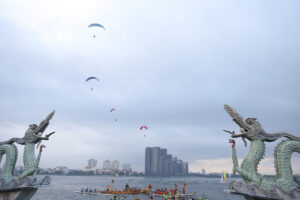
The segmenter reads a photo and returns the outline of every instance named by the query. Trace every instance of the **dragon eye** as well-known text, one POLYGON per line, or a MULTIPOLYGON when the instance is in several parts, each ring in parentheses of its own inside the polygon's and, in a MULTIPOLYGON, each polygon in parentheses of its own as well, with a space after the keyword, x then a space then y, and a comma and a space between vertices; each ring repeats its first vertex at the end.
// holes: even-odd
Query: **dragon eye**
POLYGON ((37 129, 37 125, 36 124, 32 124, 28 126, 33 130, 36 130, 37 129))

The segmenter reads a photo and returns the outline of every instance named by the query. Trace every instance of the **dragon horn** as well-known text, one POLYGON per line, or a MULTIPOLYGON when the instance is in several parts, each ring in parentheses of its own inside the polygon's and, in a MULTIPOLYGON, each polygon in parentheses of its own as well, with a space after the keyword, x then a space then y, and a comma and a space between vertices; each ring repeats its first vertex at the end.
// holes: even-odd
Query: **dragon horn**
POLYGON ((55 113, 55 110, 54 110, 44 119, 46 120, 43 120, 35 131, 35 134, 40 133, 38 132, 42 132, 43 133, 45 129, 46 129, 49 124, 49 122, 52 118, 55 113))
POLYGON ((233 108, 226 104, 225 103, 224 108, 227 112, 233 119, 233 120, 236 124, 242 128, 243 128, 248 131, 251 129, 244 123, 243 119, 233 108))
POLYGON ((55 110, 53 110, 46 118, 47 121, 50 121, 55 113, 55 110))

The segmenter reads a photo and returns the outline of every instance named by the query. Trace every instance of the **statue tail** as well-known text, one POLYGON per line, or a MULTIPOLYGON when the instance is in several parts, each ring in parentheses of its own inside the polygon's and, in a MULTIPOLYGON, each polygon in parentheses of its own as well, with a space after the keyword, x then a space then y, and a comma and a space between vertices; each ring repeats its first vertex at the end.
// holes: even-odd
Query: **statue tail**
POLYGON ((283 182, 285 183, 287 187, 293 187, 294 183, 294 180, 299 186, 300 184, 300 179, 293 176, 293 174, 291 166, 291 156, 293 152, 297 152, 300 153, 300 141, 287 140, 283 140, 276 146, 274 154, 274 159, 277 176, 278 180, 284 180, 283 182))
POLYGON ((6 144, 0 146, 0 163, 4 154, 6 155, 6 159, 1 172, 0 177, 1 178, 6 179, 7 181, 11 180, 14 176, 14 170, 16 162, 18 156, 18 152, 16 146, 13 144, 6 144))

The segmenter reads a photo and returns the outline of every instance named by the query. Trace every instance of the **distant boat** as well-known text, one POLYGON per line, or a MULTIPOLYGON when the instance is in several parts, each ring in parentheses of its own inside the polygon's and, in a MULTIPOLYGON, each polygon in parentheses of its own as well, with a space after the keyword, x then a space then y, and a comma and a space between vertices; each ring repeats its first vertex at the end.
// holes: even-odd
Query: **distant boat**
POLYGON ((73 192, 82 194, 93 195, 114 195, 112 194, 105 194, 98 192, 90 192, 82 191, 74 190, 73 192))
POLYGON ((220 180, 221 183, 226 183, 226 178, 227 180, 226 176, 226 172, 224 170, 221 178, 221 182, 220 180))

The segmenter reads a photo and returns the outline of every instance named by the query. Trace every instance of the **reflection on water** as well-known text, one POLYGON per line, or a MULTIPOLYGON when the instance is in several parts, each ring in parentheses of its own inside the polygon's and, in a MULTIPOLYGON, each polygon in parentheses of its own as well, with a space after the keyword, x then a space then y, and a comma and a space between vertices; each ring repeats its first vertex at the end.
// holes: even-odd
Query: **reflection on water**
MULTIPOLYGON (((32 199, 35 200, 109 200, 112 196, 102 195, 91 195, 76 193, 72 192, 84 188, 99 189, 104 190, 107 184, 111 184, 112 178, 115 181, 113 185, 113 189, 124 189, 126 183, 129 183, 131 187, 147 188, 150 183, 156 188, 167 188, 171 187, 174 188, 174 183, 177 183, 179 189, 181 190, 184 182, 188 183, 186 189, 188 193, 196 192, 198 198, 204 194, 210 199, 208 200, 244 200, 244 198, 224 192, 224 189, 228 189, 228 185, 220 183, 220 178, 156 178, 134 177, 120 177, 98 176, 51 176, 52 181, 50 186, 41 187, 32 199)), ((125 199, 130 200, 135 199, 135 195, 128 195, 125 199)), ((141 200, 147 200, 149 196, 143 195, 139 195, 141 200)), ((156 197, 157 200, 163 198, 156 197)))

